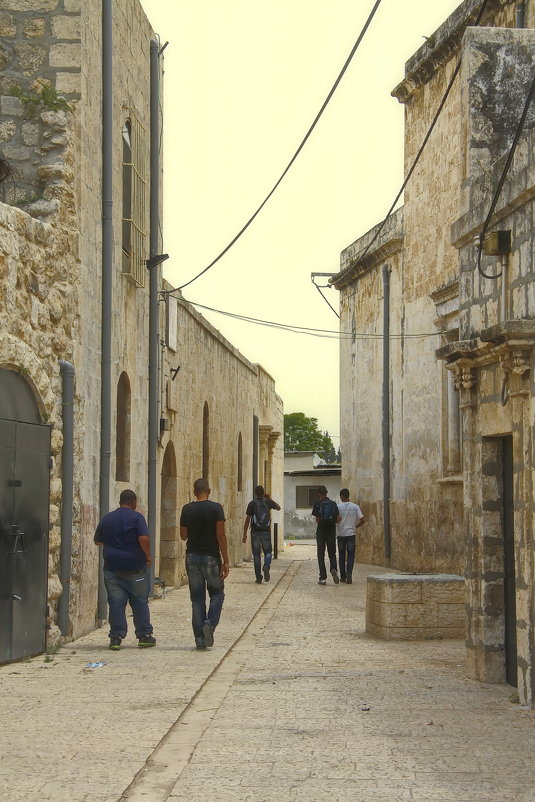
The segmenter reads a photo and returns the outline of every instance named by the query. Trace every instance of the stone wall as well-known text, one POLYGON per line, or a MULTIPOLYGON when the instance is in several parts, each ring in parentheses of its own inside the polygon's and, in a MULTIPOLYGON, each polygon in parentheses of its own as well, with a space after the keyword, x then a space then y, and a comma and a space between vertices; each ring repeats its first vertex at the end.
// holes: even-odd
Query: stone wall
MULTIPOLYGON (((0 366, 19 369, 31 385, 43 418, 52 424, 53 471, 51 476, 49 597, 50 605, 50 645, 57 641, 56 602, 62 590, 57 574, 61 534, 59 526, 61 499, 61 385, 58 359, 67 359, 75 366, 75 465, 69 636, 76 637, 94 627, 97 620, 98 550, 92 540, 100 509, 99 491, 101 436, 102 144, 101 3, 97 0, 23 0, 0 0, 0 24, 7 39, 0 48, 4 69, 0 101, 2 148, 17 170, 16 186, 9 188, 12 201, 32 200, 22 210, 0 203, 0 308, 3 324, 0 336, 0 366), (33 117, 28 116, 27 103, 6 94, 13 79, 30 96, 36 79, 74 104, 74 111, 38 107, 33 117), (36 61, 24 61, 20 54, 35 54, 36 61), (25 143, 31 125, 35 140, 25 143), (36 186, 42 197, 32 198, 36 186)), ((240 538, 247 501, 252 497, 253 414, 261 424, 258 478, 271 488, 275 498, 283 498, 282 403, 275 392, 273 379, 259 366, 251 364, 195 311, 181 307, 174 350, 163 350, 161 416, 170 419, 171 429, 162 434, 158 470, 161 476, 157 514, 157 565, 172 556, 173 584, 184 580, 181 544, 177 544, 177 511, 191 496, 191 482, 201 474, 203 407, 209 406, 210 474, 214 497, 223 503, 227 514, 231 561, 238 562, 247 552, 240 538), (238 489, 238 439, 241 433, 241 485, 238 489), (170 372, 178 361, 182 369, 173 383, 170 372)), ((122 271, 122 126, 133 113, 145 133, 143 157, 148 165, 150 42, 153 32, 138 0, 113 4, 113 148, 111 216, 113 229, 111 442, 109 507, 116 507, 121 489, 132 486, 138 494, 140 511, 146 512, 148 443, 148 287, 138 286, 122 271), (127 375, 130 388, 130 431, 128 476, 118 478, 116 448, 123 422, 116 409, 120 376, 127 375)), ((165 319, 162 315, 162 340, 165 336, 165 319)))
POLYGON ((533 705, 535 697, 533 633, 535 624, 533 601, 533 474, 534 470, 532 424, 535 411, 533 376, 535 333, 535 293, 533 287, 533 231, 535 184, 534 148, 535 116, 529 114, 510 170, 497 204, 491 229, 511 231, 511 251, 503 260, 496 256, 482 256, 481 271, 495 279, 484 278, 477 270, 477 249, 473 244, 489 211, 492 193, 500 177, 532 79, 533 30, 485 29, 467 31, 464 38, 462 81, 464 117, 466 121, 465 156, 468 177, 462 191, 462 212, 452 225, 452 240, 459 251, 459 339, 436 352, 451 370, 460 393, 463 417, 465 534, 468 547, 467 572, 468 608, 467 657, 470 676, 489 681, 507 681, 518 685, 520 700, 533 705))
POLYGON ((42 217, 53 213, 58 208, 50 191, 50 183, 60 176, 72 181, 72 173, 65 172, 65 141, 63 120, 59 126, 51 112, 64 111, 66 115, 71 115, 80 96, 79 78, 80 68, 80 3, 72 0, 26 0, 22 3, 11 0, 2 0, 0 12, 0 150, 11 164, 14 171, 14 180, 3 187, 4 201, 21 206, 34 216, 42 217))
MULTIPOLYGON (((251 363, 189 304, 177 302, 172 297, 167 303, 176 306, 178 336, 165 351, 163 376, 164 396, 163 414, 170 424, 170 430, 162 435, 160 453, 162 459, 169 448, 174 456, 176 472, 176 495, 169 493, 169 500, 165 501, 165 483, 162 477, 162 503, 167 519, 159 544, 159 572, 166 577, 167 584, 177 585, 185 581, 184 557, 185 545, 179 540, 178 521, 181 507, 193 499, 192 482, 203 474, 203 417, 205 406, 208 413, 209 469, 208 477, 212 491, 211 498, 223 504, 226 516, 226 527, 231 565, 238 562, 250 552, 250 542, 242 544, 243 525, 247 504, 253 497, 253 416, 257 417, 260 425, 271 438, 260 457, 257 482, 263 484, 282 506, 283 502, 283 414, 282 401, 276 394, 273 379, 259 366, 251 363), (241 442, 241 490, 238 485, 238 443, 241 442), (271 465, 270 475, 266 476, 261 466, 265 460, 271 465), (179 365, 180 369, 173 380, 173 372, 179 365)), ((282 513, 275 512, 272 519, 279 523, 279 543, 283 543, 282 513)))
MULTIPOLYGON (((411 571, 463 572, 465 563, 465 540, 463 524, 463 482, 460 452, 459 399, 447 370, 435 358, 435 349, 459 336, 459 284, 458 251, 451 238, 451 225, 462 213, 469 168, 461 144, 467 135, 461 79, 458 75, 406 190, 403 210, 393 215, 363 259, 362 255, 374 236, 375 228, 358 239, 341 254, 341 270, 334 282, 341 292, 341 330, 354 332, 354 339, 341 342, 341 402, 342 480, 361 501, 368 523, 362 530, 359 559, 411 571), (382 351, 383 303, 382 266, 388 264, 390 273, 390 413, 389 418, 391 473, 391 561, 384 557, 384 514, 382 428, 382 351)), ((392 92, 405 106, 405 171, 412 165, 461 57, 461 41, 467 27, 472 25, 482 5, 474 0, 466 0, 406 64, 404 79, 392 92)), ((514 25, 516 4, 510 0, 491 0, 482 21, 485 26, 514 25)), ((527 25, 534 19, 535 3, 526 3, 527 25)))

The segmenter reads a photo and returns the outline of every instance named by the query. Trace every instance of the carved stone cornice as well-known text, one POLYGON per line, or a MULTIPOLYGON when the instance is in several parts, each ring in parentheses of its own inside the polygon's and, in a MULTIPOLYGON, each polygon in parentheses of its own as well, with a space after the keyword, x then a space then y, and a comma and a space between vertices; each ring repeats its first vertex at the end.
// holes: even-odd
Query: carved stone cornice
MULTIPOLYGON (((476 382, 476 370, 488 365, 498 364, 504 375, 502 395, 502 404, 509 397, 529 395, 529 384, 527 380, 531 371, 532 351, 535 344, 535 320, 510 320, 483 330, 477 338, 471 340, 448 343, 435 351, 437 358, 446 361, 446 367, 453 372, 455 390, 472 391, 476 382)), ((465 393, 464 402, 468 401, 465 393)))
MULTIPOLYGON (((479 13, 481 6, 480 0, 468 0, 458 7, 433 35, 429 37, 425 43, 406 64, 404 80, 390 93, 398 99, 400 103, 406 103, 419 87, 427 83, 443 65, 459 54, 462 38, 467 27, 473 25, 479 13)), ((486 11, 481 22, 482 26, 501 7, 507 4, 511 0, 488 0, 486 11)))

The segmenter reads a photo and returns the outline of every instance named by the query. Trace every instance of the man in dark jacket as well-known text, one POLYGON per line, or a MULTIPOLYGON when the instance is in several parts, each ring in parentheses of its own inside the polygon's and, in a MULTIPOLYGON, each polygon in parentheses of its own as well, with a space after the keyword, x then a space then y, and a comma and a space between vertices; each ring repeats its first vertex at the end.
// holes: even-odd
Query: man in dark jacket
POLYGON ((152 647, 156 644, 150 619, 148 600, 149 589, 150 541, 147 525, 144 516, 136 511, 137 499, 135 492, 131 490, 123 490, 120 496, 120 506, 115 510, 105 515, 97 526, 94 538, 95 543, 103 548, 104 568, 104 580, 107 592, 109 609, 110 639, 109 649, 120 650, 122 641, 127 634, 126 603, 130 602, 139 647, 152 647))

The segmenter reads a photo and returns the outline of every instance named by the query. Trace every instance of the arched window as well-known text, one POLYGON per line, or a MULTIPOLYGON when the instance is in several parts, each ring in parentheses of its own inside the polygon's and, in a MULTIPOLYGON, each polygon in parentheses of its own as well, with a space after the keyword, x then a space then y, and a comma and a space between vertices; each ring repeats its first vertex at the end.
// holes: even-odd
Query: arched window
POLYGON ((123 371, 119 379, 117 387, 117 401, 116 414, 117 418, 116 427, 116 481, 129 481, 130 475, 130 452, 131 430, 131 394, 130 383, 127 374, 123 371))
POLYGON ((237 480, 237 490, 242 492, 243 488, 243 458, 242 435, 240 431, 238 441, 237 480))
POLYGON ((207 402, 205 402, 203 412, 203 426, 202 449, 202 477, 208 480, 209 472, 209 411, 207 402))

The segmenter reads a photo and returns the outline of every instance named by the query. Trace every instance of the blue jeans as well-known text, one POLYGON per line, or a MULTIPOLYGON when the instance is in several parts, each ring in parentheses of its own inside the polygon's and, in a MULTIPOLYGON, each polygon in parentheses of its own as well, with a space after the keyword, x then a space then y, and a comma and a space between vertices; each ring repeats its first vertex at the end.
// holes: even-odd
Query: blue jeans
POLYGON ((340 570, 340 577, 343 581, 347 578, 351 579, 355 558, 355 549, 356 539, 355 534, 351 536, 337 537, 338 545, 339 562, 340 570))
POLYGON ((149 572, 148 568, 138 572, 115 572, 104 569, 104 580, 107 592, 109 609, 110 638, 123 638, 127 635, 126 605, 129 601, 132 610, 135 629, 135 634, 138 639, 145 635, 152 634, 153 628, 151 624, 148 601, 149 587, 149 572))
POLYGON ((251 543, 255 574, 257 579, 262 579, 261 568, 261 549, 264 555, 264 567, 268 569, 270 568, 272 556, 272 547, 270 530, 251 532, 251 543))
POLYGON ((316 533, 317 549, 317 556, 319 568, 319 579, 323 580, 327 578, 327 574, 325 562, 325 547, 327 549, 331 570, 337 570, 336 547, 336 531, 334 527, 327 529, 320 529, 319 526, 316 533))
POLYGON ((189 583, 190 597, 192 605, 192 628, 197 643, 202 642, 202 626, 207 619, 215 630, 220 619, 224 598, 224 582, 220 576, 221 561, 214 556, 200 553, 188 553, 186 557, 186 567, 189 583), (206 610, 206 590, 210 599, 208 614, 206 610))

